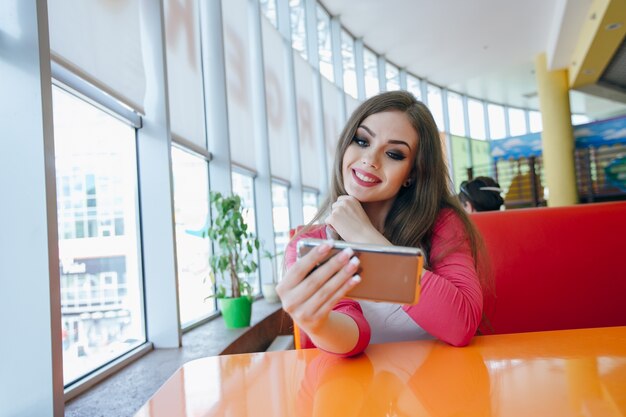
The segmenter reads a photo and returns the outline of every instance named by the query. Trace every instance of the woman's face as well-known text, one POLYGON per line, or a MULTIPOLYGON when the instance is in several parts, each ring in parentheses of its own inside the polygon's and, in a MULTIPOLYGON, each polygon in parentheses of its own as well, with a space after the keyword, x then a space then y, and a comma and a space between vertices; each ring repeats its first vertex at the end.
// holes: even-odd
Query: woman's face
POLYGON ((387 111, 371 115, 364 119, 358 128, 352 141, 346 150, 343 157, 342 168, 344 187, 349 195, 354 197, 362 203, 367 203, 393 201, 406 180, 410 177, 416 155, 418 138, 417 133, 404 113, 397 111, 387 111))

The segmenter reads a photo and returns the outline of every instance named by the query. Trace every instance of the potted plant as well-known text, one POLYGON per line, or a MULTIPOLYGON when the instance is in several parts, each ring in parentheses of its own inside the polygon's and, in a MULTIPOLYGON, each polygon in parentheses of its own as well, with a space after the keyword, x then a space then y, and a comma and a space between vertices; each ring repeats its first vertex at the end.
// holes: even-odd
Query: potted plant
POLYGON ((259 248, 259 241, 249 230, 244 218, 240 197, 236 195, 226 197, 218 192, 211 192, 210 198, 213 212, 212 220, 204 235, 216 243, 213 254, 208 258, 211 268, 210 277, 216 289, 215 295, 227 327, 231 328, 246 327, 250 325, 252 297, 250 284, 246 280, 244 276, 255 272, 258 266, 255 260, 255 253, 259 248))

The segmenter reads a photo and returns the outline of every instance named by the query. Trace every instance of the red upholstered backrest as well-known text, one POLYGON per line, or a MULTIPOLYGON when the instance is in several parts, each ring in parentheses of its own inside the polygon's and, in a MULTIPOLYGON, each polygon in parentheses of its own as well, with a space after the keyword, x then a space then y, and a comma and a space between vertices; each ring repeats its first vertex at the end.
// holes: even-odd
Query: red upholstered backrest
POLYGON ((471 216, 484 239, 492 264, 495 281, 496 300, 487 316, 496 334, 505 333, 622 325, 626 325, 626 202, 589 204, 554 208, 538 208, 476 213, 471 216))

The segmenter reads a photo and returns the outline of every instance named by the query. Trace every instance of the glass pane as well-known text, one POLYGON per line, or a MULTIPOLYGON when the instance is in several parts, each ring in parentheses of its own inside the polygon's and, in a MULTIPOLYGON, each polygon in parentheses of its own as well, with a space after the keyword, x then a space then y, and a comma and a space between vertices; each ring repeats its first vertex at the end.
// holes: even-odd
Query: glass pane
POLYGON ((273 213, 274 233, 276 253, 281 255, 276 256, 276 270, 279 275, 278 279, 280 280, 280 274, 282 270, 283 256, 281 253, 283 253, 288 242, 289 242, 290 222, 288 199, 288 186, 274 182, 272 184, 272 199, 273 213))
POLYGON ((174 193, 176 245, 179 297, 179 306, 181 327, 185 327, 190 324, 208 316, 216 311, 215 299, 206 299, 215 292, 209 278, 209 265, 208 260, 211 253, 211 241, 207 238, 203 237, 202 233, 206 228, 209 217, 209 195, 208 164, 204 159, 184 151, 176 147, 172 147, 172 162, 174 193))
POLYGON ((330 26, 330 15, 319 5, 317 5, 317 18, 318 40, 320 73, 333 83, 334 79, 334 73, 332 57, 332 46, 330 26))
POLYGON ((417 78, 409 74, 407 74, 407 91, 411 92, 414 95, 416 99, 421 101, 422 100, 421 95, 421 91, 420 80, 417 78))
POLYGON ((260 0, 261 10, 268 20, 277 28, 277 17, 276 4, 276 0, 260 0))
POLYGON ((428 106, 433 116, 439 130, 439 131, 443 131, 445 127, 443 117, 443 107, 441 94, 441 90, 440 88, 430 84, 429 83, 427 87, 428 95, 428 106))
POLYGON ((506 135, 505 123, 504 112, 504 108, 501 106, 493 104, 488 104, 488 114, 490 131, 491 139, 503 139, 506 135))
POLYGON ((379 93, 380 91, 378 75, 377 58, 376 54, 370 50, 364 47, 363 63, 364 62, 365 90, 366 98, 369 98, 379 93))
POLYGON ((510 134, 510 136, 518 136, 523 135, 527 133, 526 125, 525 116, 524 110, 516 108, 508 108, 510 134))
POLYGON ((463 103, 462 98, 458 93, 449 92, 447 93, 448 99, 448 108, 450 127, 450 133, 459 136, 465 136, 466 132, 465 131, 463 103))
POLYGON ((538 132, 542 131, 542 122, 541 113, 537 111, 529 111, 530 131, 533 132, 538 132))
POLYGON ((305 21, 305 8, 303 0, 289 0, 291 26, 292 48, 298 51, 306 60, 307 58, 306 30, 305 21))
POLYGON ((146 341, 143 311, 138 205, 135 130, 107 113, 54 86, 53 91, 55 152, 59 230, 64 230, 59 235, 63 361, 64 384, 68 385, 146 341))
MULTIPOLYGON (((231 175, 233 189, 233 193, 241 197, 242 201, 242 205, 244 209, 243 216, 250 232, 256 235, 256 224, 254 180, 252 176, 233 171, 231 175)), ((253 294, 260 294, 260 277, 258 269, 255 273, 249 275, 247 279, 253 290, 253 294)), ((259 264, 259 260, 257 257, 256 263, 259 264)))
POLYGON ((303 213, 304 223, 307 224, 312 220, 317 212, 318 208, 318 193, 310 191, 303 191, 303 213))
POLYGON ((485 123, 483 102, 473 99, 468 99, 468 108, 470 131, 470 137, 476 139, 486 139, 485 123))
POLYGON ((400 89, 400 83, 399 68, 391 63, 387 62, 386 65, 386 77, 387 83, 386 85, 387 91, 394 91, 400 89))
POLYGON ((341 45, 344 76, 344 91, 348 94, 355 98, 358 98, 357 89, 357 85, 355 68, 354 47, 354 39, 349 33, 342 29, 341 34, 341 45))
POLYGON ((572 114, 571 117, 572 125, 578 125, 587 123, 591 122, 591 119, 587 116, 583 114, 572 114))

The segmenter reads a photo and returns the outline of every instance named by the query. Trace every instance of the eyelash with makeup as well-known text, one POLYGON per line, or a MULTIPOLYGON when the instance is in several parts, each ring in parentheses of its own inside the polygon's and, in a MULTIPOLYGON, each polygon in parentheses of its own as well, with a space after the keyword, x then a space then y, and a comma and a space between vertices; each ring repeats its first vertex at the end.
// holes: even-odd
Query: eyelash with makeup
MULTIPOLYGON (((395 151, 387 151, 386 154, 388 157, 394 160, 399 161, 404 160, 406 157, 403 153, 395 151)), ((359 136, 354 136, 352 140, 352 142, 356 143, 359 147, 365 148, 365 147, 369 146, 369 142, 365 139, 357 137, 359 136)))

